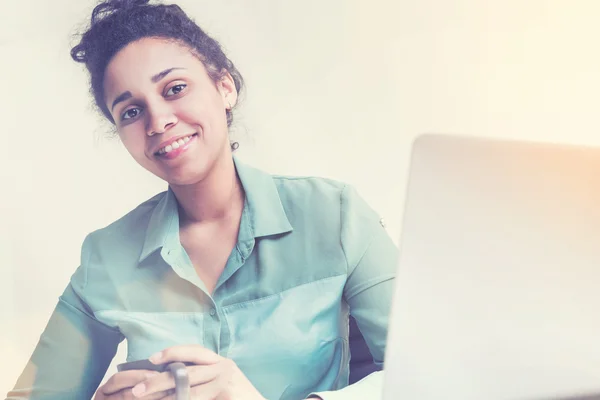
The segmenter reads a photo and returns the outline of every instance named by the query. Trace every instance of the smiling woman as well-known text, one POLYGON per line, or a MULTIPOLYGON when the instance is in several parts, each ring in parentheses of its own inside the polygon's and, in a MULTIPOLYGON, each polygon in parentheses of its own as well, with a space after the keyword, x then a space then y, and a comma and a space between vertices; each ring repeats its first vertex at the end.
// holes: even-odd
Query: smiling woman
POLYGON ((203 64, 197 56, 191 53, 186 45, 158 38, 142 38, 128 45, 115 55, 105 70, 103 92, 104 103, 115 123, 123 144, 138 163, 149 171, 175 186, 189 185, 202 181, 217 164, 231 158, 226 156, 230 151, 226 116, 237 99, 236 85, 230 74, 225 69, 215 83, 208 74, 203 64))
POLYGON ((127 340, 128 362, 149 359, 154 364, 185 363, 192 399, 289 400, 312 398, 356 400, 373 397, 380 374, 375 373, 359 383, 349 385, 349 315, 353 316, 377 365, 382 366, 397 252, 376 214, 351 186, 337 181, 314 177, 272 176, 242 163, 234 154, 228 131, 242 86, 242 77, 214 40, 208 36, 176 5, 151 4, 143 0, 109 0, 95 7, 90 26, 72 52, 73 58, 87 66, 96 104, 107 119, 113 123, 122 142, 135 161, 168 184, 168 189, 143 203, 112 224, 89 234, 83 244, 80 264, 64 292, 30 360, 8 399, 72 399, 173 398, 174 378, 169 374, 136 369, 120 371, 98 388, 121 340, 127 340))

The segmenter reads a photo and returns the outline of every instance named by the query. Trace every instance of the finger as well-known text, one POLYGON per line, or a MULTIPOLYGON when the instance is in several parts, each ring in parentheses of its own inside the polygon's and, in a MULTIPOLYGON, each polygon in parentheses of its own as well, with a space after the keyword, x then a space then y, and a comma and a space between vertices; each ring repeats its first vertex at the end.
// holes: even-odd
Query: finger
POLYGON ((104 395, 110 395, 118 392, 126 388, 131 388, 141 382, 158 374, 156 371, 142 370, 132 370, 128 371, 119 372, 114 375, 102 386, 101 390, 104 395))
MULTIPOLYGON (((133 393, 137 396, 142 396, 175 388, 175 381, 171 373, 165 372, 148 379, 140 383, 133 388, 133 393)), ((186 368, 188 375, 189 382, 192 387, 196 385, 204 384, 215 380, 219 375, 221 371, 220 365, 213 365, 215 364, 207 366, 202 365, 198 366, 191 366, 186 368)))
POLYGON ((200 345, 185 345, 181 346, 176 346, 168 348, 151 356, 149 360, 155 364, 163 364, 177 361, 182 362, 186 362, 201 365, 214 364, 220 361, 221 357, 212 351, 200 345))
MULTIPOLYGON (((190 391, 191 396, 190 397, 195 400, 212 400, 217 398, 224 388, 222 383, 220 379, 216 379, 209 382, 199 385, 192 387, 190 391)), ((175 392, 173 392, 160 400, 177 400, 175 392)))

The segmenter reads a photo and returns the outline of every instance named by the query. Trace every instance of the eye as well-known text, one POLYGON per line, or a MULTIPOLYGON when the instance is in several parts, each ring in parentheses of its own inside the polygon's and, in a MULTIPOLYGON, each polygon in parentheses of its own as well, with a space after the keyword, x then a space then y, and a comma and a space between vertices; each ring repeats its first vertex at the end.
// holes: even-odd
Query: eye
POLYGON ((182 92, 187 86, 186 84, 180 84, 172 86, 166 93, 165 96, 171 96, 176 95, 182 92))
POLYGON ((126 120, 132 119, 136 117, 141 113, 141 109, 139 108, 131 108, 127 110, 121 115, 121 120, 125 121, 126 120))

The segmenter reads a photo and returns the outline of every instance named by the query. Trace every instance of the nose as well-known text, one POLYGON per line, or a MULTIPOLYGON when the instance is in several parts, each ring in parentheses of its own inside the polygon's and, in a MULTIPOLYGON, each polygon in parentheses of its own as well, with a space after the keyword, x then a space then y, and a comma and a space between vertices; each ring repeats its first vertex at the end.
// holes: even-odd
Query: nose
POLYGON ((167 131, 171 126, 175 125, 178 121, 177 117, 167 105, 155 105, 152 107, 148 106, 146 111, 148 118, 146 132, 148 136, 153 136, 156 134, 161 134, 167 131))

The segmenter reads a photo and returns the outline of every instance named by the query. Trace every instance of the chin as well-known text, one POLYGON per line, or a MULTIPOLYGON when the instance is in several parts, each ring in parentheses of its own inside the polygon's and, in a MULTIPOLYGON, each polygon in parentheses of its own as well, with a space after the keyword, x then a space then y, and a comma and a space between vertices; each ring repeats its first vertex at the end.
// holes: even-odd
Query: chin
POLYGON ((165 181, 171 186, 176 186, 180 187, 187 186, 191 186, 196 184, 202 181, 202 179, 169 179, 165 181))
POLYGON ((148 165, 148 170, 169 184, 178 186, 193 185, 202 182, 208 176, 218 160, 208 154, 191 154, 186 154, 179 162, 165 165, 160 165, 160 163, 156 163, 152 165, 148 165))
POLYGON ((188 170, 186 171, 182 171, 178 173, 174 173, 174 170, 166 176, 161 177, 169 184, 179 186, 193 185, 203 181, 207 174, 207 170, 196 170, 192 171, 188 170))

